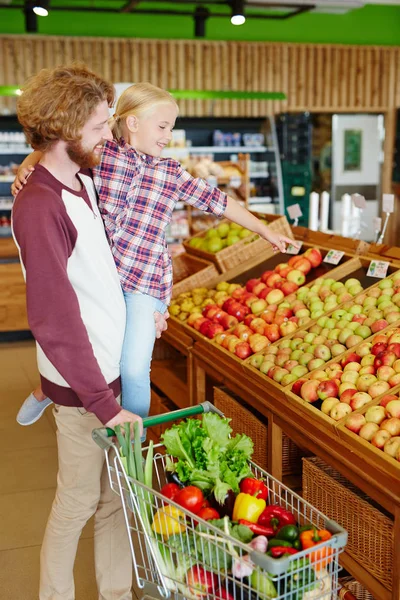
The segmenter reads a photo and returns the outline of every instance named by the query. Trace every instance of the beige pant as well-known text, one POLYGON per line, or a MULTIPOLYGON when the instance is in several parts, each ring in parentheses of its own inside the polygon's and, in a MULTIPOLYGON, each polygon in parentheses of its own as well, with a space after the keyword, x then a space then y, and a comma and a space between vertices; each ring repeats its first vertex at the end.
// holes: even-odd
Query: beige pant
POLYGON ((92 429, 103 426, 95 415, 80 408, 56 406, 53 410, 56 421, 59 465, 56 494, 47 524, 41 551, 40 584, 39 600, 75 600, 73 570, 79 538, 83 528, 92 515, 95 514, 94 533, 95 568, 100 600, 131 600, 132 570, 132 561, 127 533, 120 498, 110 489, 103 451, 96 445, 91 436, 92 429))

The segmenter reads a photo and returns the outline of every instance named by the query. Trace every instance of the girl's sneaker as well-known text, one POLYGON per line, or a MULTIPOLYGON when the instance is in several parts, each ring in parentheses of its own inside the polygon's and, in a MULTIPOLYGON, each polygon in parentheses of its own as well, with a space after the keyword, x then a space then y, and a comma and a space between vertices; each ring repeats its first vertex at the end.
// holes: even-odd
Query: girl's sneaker
POLYGON ((40 401, 37 400, 33 393, 31 393, 22 405, 17 415, 16 419, 19 424, 23 426, 27 426, 32 424, 36 422, 42 415, 46 409, 52 402, 47 396, 44 400, 40 401))

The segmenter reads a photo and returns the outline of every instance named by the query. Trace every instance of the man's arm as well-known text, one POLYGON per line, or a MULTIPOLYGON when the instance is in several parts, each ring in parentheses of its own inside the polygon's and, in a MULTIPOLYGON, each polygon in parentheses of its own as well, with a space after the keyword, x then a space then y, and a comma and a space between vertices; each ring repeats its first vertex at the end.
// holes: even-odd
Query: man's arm
POLYGON ((60 199, 49 188, 36 186, 34 196, 17 198, 13 213, 13 231, 20 249, 22 261, 26 271, 28 321, 33 334, 48 359, 78 396, 86 409, 96 414, 104 424, 115 418, 121 410, 100 369, 81 316, 78 300, 68 276, 68 259, 74 248, 77 232, 60 199))

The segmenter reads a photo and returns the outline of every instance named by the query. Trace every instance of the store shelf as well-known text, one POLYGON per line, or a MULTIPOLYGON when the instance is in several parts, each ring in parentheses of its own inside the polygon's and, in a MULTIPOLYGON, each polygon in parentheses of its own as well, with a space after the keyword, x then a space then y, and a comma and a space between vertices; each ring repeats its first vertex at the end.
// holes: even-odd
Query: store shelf
POLYGON ((9 149, 2 147, 0 149, 0 155, 23 155, 25 156, 32 152, 32 149, 28 147, 29 148, 23 149, 9 149))
POLYGON ((15 177, 14 175, 0 175, 0 182, 7 183, 11 183, 14 181, 15 177))

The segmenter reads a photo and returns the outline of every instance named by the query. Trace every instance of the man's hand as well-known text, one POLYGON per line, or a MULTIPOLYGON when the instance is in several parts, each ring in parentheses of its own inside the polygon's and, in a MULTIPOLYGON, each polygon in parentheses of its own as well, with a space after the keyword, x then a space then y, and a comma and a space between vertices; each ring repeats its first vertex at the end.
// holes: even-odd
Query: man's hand
POLYGON ((272 245, 274 252, 280 252, 285 253, 287 244, 291 244, 296 248, 300 245, 296 241, 286 236, 279 233, 273 232, 267 225, 260 235, 272 245))
POLYGON ((168 326, 167 324, 167 320, 170 316, 168 310, 163 314, 159 313, 161 312, 156 311, 154 314, 155 323, 156 331, 156 338, 159 339, 164 331, 166 330, 168 326))
POLYGON ((133 435, 133 427, 135 422, 139 422, 140 428, 140 435, 143 436, 143 423, 141 417, 131 412, 124 409, 121 410, 115 417, 108 421, 105 425, 110 428, 114 429, 116 425, 122 425, 127 422, 131 423, 131 431, 133 435))
POLYGON ((18 192, 23 188, 32 172, 33 172, 35 167, 31 166, 26 168, 24 167, 20 167, 17 172, 17 174, 11 186, 11 192, 14 197, 17 196, 18 192))

